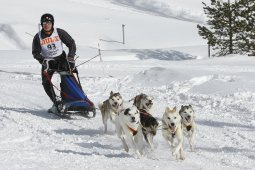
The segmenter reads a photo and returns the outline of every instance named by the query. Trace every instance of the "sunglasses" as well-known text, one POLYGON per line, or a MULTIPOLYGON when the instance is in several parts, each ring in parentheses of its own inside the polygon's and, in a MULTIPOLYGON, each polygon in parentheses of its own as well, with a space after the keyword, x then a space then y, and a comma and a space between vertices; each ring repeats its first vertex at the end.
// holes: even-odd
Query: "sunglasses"
POLYGON ((52 24, 52 21, 44 21, 42 24, 42 25, 51 24, 52 24))

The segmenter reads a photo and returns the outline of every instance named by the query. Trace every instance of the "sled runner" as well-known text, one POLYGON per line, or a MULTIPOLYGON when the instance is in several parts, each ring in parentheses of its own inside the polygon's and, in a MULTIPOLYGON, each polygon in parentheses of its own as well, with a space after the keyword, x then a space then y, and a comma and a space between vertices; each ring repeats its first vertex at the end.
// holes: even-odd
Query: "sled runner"
MULTIPOLYGON (((83 116, 87 118, 90 118, 95 117, 96 113, 94 103, 90 101, 84 92, 81 85, 78 74, 78 72, 76 69, 75 73, 69 71, 53 70, 55 71, 60 75, 61 81, 60 85, 60 89, 59 89, 48 79, 52 84, 54 88, 60 91, 60 97, 59 95, 60 100, 56 102, 57 104, 58 113, 55 114, 59 116, 59 117, 63 117, 65 118, 72 115, 78 115, 83 116)), ((46 62, 46 66, 45 70, 51 70, 49 67, 49 62, 53 59, 47 59, 46 62)), ((45 72, 45 76, 47 76, 47 72, 45 72)))

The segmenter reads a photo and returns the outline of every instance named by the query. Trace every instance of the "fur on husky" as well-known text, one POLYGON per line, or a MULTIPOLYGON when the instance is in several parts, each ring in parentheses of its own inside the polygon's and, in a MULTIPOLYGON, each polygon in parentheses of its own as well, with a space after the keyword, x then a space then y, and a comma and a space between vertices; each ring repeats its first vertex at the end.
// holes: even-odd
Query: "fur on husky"
POLYGON ((185 135, 188 139, 191 151, 194 151, 194 140, 196 132, 196 126, 194 114, 194 111, 191 105, 184 106, 182 105, 180 110, 179 113, 182 119, 183 131, 184 137, 185 135))
POLYGON ((149 113, 148 113, 144 110, 141 109, 140 112, 140 117, 142 128, 143 135, 145 139, 145 140, 149 145, 152 150, 154 150, 153 139, 154 136, 156 135, 158 126, 159 124, 157 120, 149 113))
POLYGON ((127 153, 129 151, 129 147, 126 141, 127 140, 130 144, 131 146, 134 150, 137 156, 140 158, 142 154, 142 143, 143 139, 141 126, 140 121, 140 115, 139 111, 136 106, 131 106, 133 107, 127 108, 122 111, 117 115, 115 124, 116 128, 116 132, 118 136, 121 140, 124 148, 127 153))
POLYGON ((99 108, 101 112, 102 116, 102 118, 104 126, 104 133, 108 132, 107 131, 107 122, 109 118, 114 124, 115 120, 116 114, 122 110, 123 101, 122 97, 119 92, 115 93, 114 93, 111 91, 109 98, 101 104, 99 104, 99 108))
POLYGON ((179 159, 184 160, 183 143, 183 137, 182 128, 181 117, 177 111, 175 106, 172 110, 168 107, 167 107, 163 116, 162 121, 162 134, 165 139, 168 143, 170 147, 172 150, 172 154, 176 156, 176 159, 179 159))
POLYGON ((150 110, 153 104, 153 97, 151 97, 145 94, 141 93, 142 94, 138 95, 133 99, 134 101, 133 105, 134 105, 140 110, 142 109, 146 111, 146 112, 150 112, 150 110))

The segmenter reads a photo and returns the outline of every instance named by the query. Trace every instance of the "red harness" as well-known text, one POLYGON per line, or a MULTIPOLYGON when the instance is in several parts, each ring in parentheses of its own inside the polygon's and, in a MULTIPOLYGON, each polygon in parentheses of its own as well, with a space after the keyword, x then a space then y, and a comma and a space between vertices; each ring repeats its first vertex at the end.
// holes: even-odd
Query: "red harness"
POLYGON ((140 111, 140 113, 146 116, 151 116, 151 114, 150 114, 144 110, 142 109, 138 110, 140 111))
POLYGON ((134 137, 137 133, 137 130, 134 129, 129 127, 130 126, 127 126, 130 131, 133 135, 134 137))

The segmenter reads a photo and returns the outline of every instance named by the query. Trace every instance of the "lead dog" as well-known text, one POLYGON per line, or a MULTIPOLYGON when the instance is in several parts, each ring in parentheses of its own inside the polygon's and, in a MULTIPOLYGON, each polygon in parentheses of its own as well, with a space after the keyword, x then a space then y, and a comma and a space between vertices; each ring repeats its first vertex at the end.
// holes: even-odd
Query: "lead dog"
POLYGON ((182 119, 183 131, 184 136, 186 136, 188 138, 191 151, 194 151, 194 140, 196 132, 196 125, 194 117, 194 111, 191 105, 185 106, 182 105, 180 110, 179 113, 182 119))
POLYGON ((116 132, 118 136, 121 140, 124 148, 127 153, 129 150, 128 143, 127 145, 126 139, 130 144, 131 146, 134 150, 137 156, 140 158, 142 154, 142 145, 143 139, 141 127, 140 122, 140 115, 139 111, 136 106, 132 106, 132 107, 125 109, 119 113, 117 117, 116 118, 115 127, 116 125, 116 132))
POLYGON ((107 131, 107 122, 109 118, 113 123, 115 122, 115 118, 118 112, 122 109, 123 101, 122 97, 119 92, 115 93, 114 93, 111 91, 109 98, 101 104, 99 104, 99 108, 101 112, 102 116, 102 120, 104 125, 104 133, 108 132, 107 131))
POLYGON ((139 94, 141 95, 137 95, 134 99, 134 101, 133 105, 134 105, 139 109, 140 113, 140 117, 142 128, 142 130, 145 140, 149 145, 152 151, 154 148, 153 139, 157 132, 157 129, 159 124, 157 120, 153 117, 151 113, 151 109, 153 105, 153 97, 151 97, 145 94, 139 94))
POLYGON ((181 117, 177 111, 175 106, 172 110, 168 107, 167 107, 163 116, 162 121, 162 134, 164 138, 165 138, 169 145, 172 150, 172 154, 176 156, 176 159, 179 159, 184 160, 183 143, 183 135, 182 130, 181 117))

